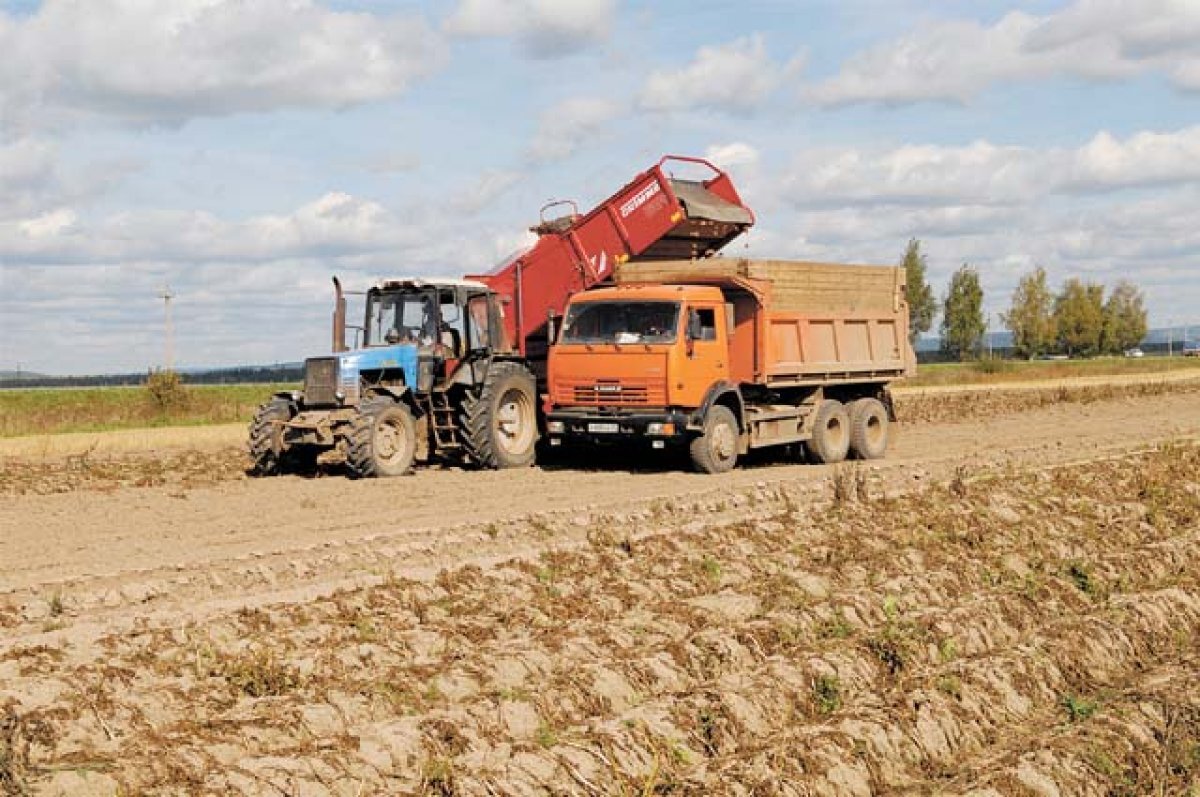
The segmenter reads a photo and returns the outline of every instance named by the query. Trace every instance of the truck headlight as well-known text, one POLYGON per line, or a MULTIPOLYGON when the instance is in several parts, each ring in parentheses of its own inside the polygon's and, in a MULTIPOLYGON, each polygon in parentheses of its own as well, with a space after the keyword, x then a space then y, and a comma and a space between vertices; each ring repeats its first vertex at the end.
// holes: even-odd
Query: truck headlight
POLYGON ((556 421, 552 420, 547 422, 547 431, 552 434, 561 434, 565 432, 565 423, 562 421, 556 421))
POLYGON ((673 436, 675 433, 675 427, 674 423, 668 422, 652 422, 647 424, 646 431, 647 435, 664 436, 673 436))

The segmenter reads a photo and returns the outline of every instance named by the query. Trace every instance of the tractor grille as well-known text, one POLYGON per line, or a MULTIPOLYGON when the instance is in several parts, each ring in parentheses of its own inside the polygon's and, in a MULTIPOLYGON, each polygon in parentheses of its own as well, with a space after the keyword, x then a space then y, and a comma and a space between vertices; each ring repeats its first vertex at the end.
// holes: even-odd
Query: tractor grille
POLYGON ((328 405, 336 403, 336 393, 338 389, 338 358, 311 358, 306 360, 304 389, 305 403, 310 406, 328 405))

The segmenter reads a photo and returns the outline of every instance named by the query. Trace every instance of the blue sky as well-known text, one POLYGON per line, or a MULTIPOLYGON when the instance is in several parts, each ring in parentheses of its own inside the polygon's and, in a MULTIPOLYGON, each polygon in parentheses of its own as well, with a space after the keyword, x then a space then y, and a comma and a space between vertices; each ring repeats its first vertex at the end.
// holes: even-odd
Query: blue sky
POLYGON ((465 0, 443 3, 282 0, 65 0, 0 3, 0 367, 68 374, 146 369, 163 361, 161 288, 173 289, 177 363, 185 366, 294 361, 327 347, 331 274, 359 287, 385 275, 476 273, 529 240, 525 230, 549 198, 573 198, 588 207, 666 153, 706 155, 729 168, 760 223, 734 250, 754 256, 892 263, 912 236, 922 240, 937 292, 964 261, 980 269, 989 313, 1003 311, 1020 276, 1040 264, 1056 284, 1073 275, 1111 285, 1125 277, 1144 288, 1153 325, 1200 323, 1200 4, 1194 0, 1035 2, 620 2, 616 0, 465 0))

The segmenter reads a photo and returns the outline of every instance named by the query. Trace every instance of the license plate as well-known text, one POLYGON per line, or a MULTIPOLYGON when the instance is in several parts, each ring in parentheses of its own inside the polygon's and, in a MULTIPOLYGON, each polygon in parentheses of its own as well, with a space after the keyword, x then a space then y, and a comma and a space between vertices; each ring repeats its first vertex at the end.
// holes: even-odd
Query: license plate
POLYGON ((594 422, 588 424, 588 431, 592 433, 618 433, 620 430, 619 424, 615 423, 604 423, 594 422))

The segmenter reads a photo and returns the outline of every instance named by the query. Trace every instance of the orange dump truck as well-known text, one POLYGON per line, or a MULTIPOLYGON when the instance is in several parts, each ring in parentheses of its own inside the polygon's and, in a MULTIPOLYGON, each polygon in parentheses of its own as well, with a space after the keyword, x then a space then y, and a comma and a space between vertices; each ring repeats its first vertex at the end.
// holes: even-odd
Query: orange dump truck
POLYGON ((904 268, 722 258, 681 261, 627 262, 616 268, 613 285, 578 293, 570 302, 548 363, 547 430, 550 446, 619 443, 686 447, 697 470, 712 473, 728 471, 748 449, 801 443, 810 460, 829 464, 851 456, 873 459, 884 455, 894 414, 887 386, 894 380, 915 373, 915 358, 909 343, 904 268))

